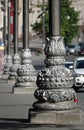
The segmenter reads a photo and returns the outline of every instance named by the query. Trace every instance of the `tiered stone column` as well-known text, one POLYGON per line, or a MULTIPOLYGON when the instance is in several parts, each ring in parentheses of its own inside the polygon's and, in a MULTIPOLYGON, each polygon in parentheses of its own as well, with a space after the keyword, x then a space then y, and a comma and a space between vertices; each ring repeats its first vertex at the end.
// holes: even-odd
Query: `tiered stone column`
POLYGON ((38 74, 36 83, 38 88, 35 90, 34 95, 37 100, 33 105, 33 109, 30 109, 29 114, 29 121, 32 123, 40 123, 46 124, 48 123, 53 124, 51 123, 60 124, 71 124, 80 122, 80 114, 77 112, 79 112, 77 109, 77 97, 75 92, 72 87, 73 85, 73 76, 69 69, 65 68, 65 58, 64 58, 66 53, 63 41, 63 39, 60 35, 60 18, 59 20, 60 13, 59 15, 60 7, 60 0, 49 0, 49 7, 50 5, 49 12, 49 30, 50 36, 51 37, 47 38, 45 49, 46 58, 45 60, 46 68, 40 71, 38 74), (75 115, 75 119, 74 117, 75 115))
POLYGON ((15 83, 16 82, 17 74, 17 70, 19 66, 21 63, 20 53, 19 55, 18 52, 18 0, 14 0, 14 51, 13 60, 13 64, 10 68, 10 73, 8 79, 9 82, 15 83))
POLYGON ((35 88, 36 84, 36 72, 32 64, 31 63, 31 53, 28 47, 29 45, 29 0, 23 0, 23 48, 21 54, 21 64, 18 69, 17 72, 18 75, 17 80, 14 86, 13 92, 16 93, 21 93, 19 94, 28 93, 34 93, 35 88))

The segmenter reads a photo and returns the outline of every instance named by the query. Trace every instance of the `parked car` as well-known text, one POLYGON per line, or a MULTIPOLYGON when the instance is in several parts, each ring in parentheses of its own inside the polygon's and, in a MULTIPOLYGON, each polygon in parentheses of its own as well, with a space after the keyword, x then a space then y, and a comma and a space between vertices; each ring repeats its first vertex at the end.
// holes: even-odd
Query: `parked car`
POLYGON ((81 47, 80 50, 79 55, 84 55, 84 47, 81 47))
POLYGON ((81 47, 84 47, 84 42, 80 42, 77 44, 81 47))
POLYGON ((66 48, 66 53, 69 54, 74 54, 75 52, 75 45, 68 45, 66 48))
POLYGON ((75 59, 74 64, 74 69, 73 67, 74 73, 74 88, 76 89, 84 87, 84 57, 79 57, 75 59))
POLYGON ((77 44, 76 43, 75 50, 75 55, 79 55, 80 51, 80 46, 77 44))
POLYGON ((67 61, 66 60, 65 67, 71 70, 72 68, 73 70, 73 62, 67 61))
POLYGON ((79 55, 83 55, 84 53, 84 42, 80 42, 78 45, 80 48, 79 55))
POLYGON ((66 54, 79 54, 80 50, 80 46, 76 44, 77 45, 68 45, 66 48, 66 54))

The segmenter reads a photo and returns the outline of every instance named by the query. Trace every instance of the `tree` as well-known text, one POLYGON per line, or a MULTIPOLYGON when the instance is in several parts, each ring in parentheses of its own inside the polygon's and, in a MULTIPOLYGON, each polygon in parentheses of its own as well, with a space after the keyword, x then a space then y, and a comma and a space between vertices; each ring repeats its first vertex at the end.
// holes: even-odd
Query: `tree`
POLYGON ((78 25, 79 17, 79 12, 75 11, 74 8, 75 7, 71 7, 72 3, 72 1, 68 0, 61 0, 61 34, 64 38, 64 39, 65 44, 70 44, 71 43, 73 38, 78 34, 78 27, 79 29, 78 25))
MULTIPOLYGON (((68 0, 61 0, 61 9, 60 7, 61 11, 61 17, 60 15, 61 24, 61 31, 60 29, 61 33, 61 36, 65 37, 64 38, 64 40, 65 44, 69 44, 71 43, 73 38, 78 34, 78 27, 79 29, 78 25, 79 17, 79 12, 75 11, 74 8, 75 7, 71 7, 72 3, 72 1, 68 0)), ((32 26, 33 30, 37 32, 38 35, 42 36, 42 31, 43 21, 42 17, 43 13, 45 14, 45 24, 46 36, 49 36, 49 28, 48 24, 49 20, 48 9, 48 5, 44 5, 45 7, 45 12, 43 12, 38 16, 39 21, 36 21, 32 26)), ((41 7, 40 5, 39 7, 41 7)))

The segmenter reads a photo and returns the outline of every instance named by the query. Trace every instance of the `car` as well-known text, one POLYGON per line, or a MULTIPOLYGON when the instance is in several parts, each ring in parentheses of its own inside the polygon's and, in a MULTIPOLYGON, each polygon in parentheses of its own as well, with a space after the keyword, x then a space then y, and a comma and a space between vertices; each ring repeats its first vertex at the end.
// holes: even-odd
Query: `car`
POLYGON ((79 55, 80 51, 80 46, 77 44, 76 43, 75 50, 75 55, 79 55))
POLYGON ((66 53, 69 54, 74 54, 75 52, 75 45, 68 45, 66 48, 66 53))
POLYGON ((79 55, 84 55, 84 42, 80 42, 78 45, 80 48, 79 55))
POLYGON ((84 57, 77 57, 74 62, 73 70, 74 72, 73 71, 74 75, 74 86, 76 89, 84 87, 84 57))
POLYGON ((79 56, 80 54, 81 56, 84 55, 84 47, 80 48, 79 56))
POLYGON ((80 42, 77 44, 81 47, 79 48, 84 47, 84 42, 80 42))
POLYGON ((72 68, 73 70, 73 62, 69 61, 66 61, 65 66, 67 68, 71 70, 72 68))
POLYGON ((79 54, 80 50, 80 46, 76 44, 74 44, 66 46, 66 52, 67 56, 69 54, 79 54))

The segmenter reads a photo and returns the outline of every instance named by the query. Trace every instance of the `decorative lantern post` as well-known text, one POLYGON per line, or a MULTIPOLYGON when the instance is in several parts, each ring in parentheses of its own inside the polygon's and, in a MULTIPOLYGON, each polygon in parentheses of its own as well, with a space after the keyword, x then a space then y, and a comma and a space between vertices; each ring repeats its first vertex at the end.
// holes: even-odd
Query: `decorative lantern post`
POLYGON ((14 86, 13 92, 16 93, 21 93, 19 94, 24 93, 33 93, 35 89, 36 83, 36 72, 32 64, 31 63, 31 53, 28 47, 29 47, 29 0, 23 0, 23 47, 21 55, 21 64, 18 69, 17 72, 18 75, 17 80, 14 86))
POLYGON ((8 0, 8 6, 7 4, 8 8, 8 35, 7 48, 7 54, 4 66, 3 75, 3 77, 7 79, 9 75, 9 71, 11 66, 12 66, 12 57, 10 51, 10 41, 11 43, 10 34, 10 21, 11 23, 10 16, 10 0, 8 0))
POLYGON ((3 19, 3 23, 4 27, 3 32, 3 36, 4 48, 4 55, 5 57, 7 52, 6 51, 6 4, 5 0, 4 1, 4 7, 3 16, 4 14, 3 19))
POLYGON ((15 83, 17 76, 17 70, 20 64, 20 55, 18 53, 18 0, 14 0, 14 51, 13 60, 13 64, 10 68, 10 73, 8 78, 10 83, 11 81, 13 83, 14 82, 15 83))
POLYGON ((33 109, 30 109, 29 114, 29 121, 32 123, 43 123, 45 124, 50 123, 63 124, 78 123, 79 120, 80 122, 80 114, 78 115, 77 105, 76 98, 77 100, 76 94, 72 87, 73 85, 73 78, 72 74, 69 69, 65 68, 65 49, 63 41, 63 39, 60 35, 60 0, 49 0, 49 32, 50 36, 51 37, 47 38, 45 49, 45 51, 44 49, 46 56, 45 63, 47 67, 39 72, 37 78, 37 84, 38 88, 35 90, 34 95, 37 100, 33 105, 33 109), (76 117, 74 120, 74 112, 76 117))

